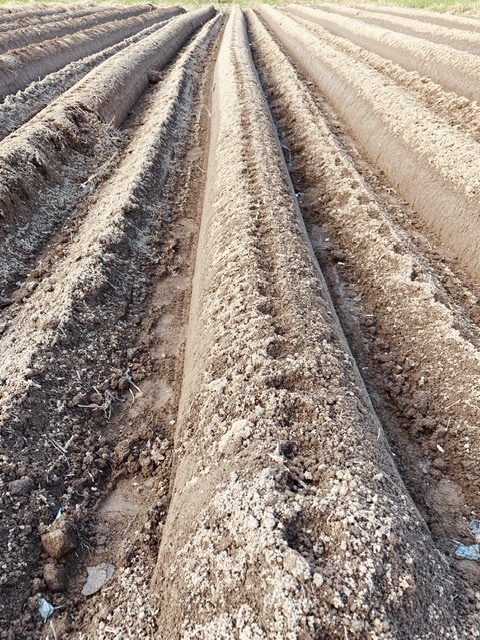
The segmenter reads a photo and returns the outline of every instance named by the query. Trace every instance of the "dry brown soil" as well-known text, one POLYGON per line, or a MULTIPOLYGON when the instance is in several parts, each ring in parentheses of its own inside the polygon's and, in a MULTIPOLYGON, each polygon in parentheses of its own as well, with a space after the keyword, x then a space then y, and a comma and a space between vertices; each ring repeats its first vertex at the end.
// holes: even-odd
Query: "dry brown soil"
POLYGON ((0 640, 120 638, 279 640, 346 639, 480 639, 480 446, 480 109, 477 103, 480 37, 476 20, 382 7, 330 5, 215 9, 103 8, 83 4, 2 8, 0 71, 0 504, 0 640), (473 559, 458 557, 461 543, 473 559))

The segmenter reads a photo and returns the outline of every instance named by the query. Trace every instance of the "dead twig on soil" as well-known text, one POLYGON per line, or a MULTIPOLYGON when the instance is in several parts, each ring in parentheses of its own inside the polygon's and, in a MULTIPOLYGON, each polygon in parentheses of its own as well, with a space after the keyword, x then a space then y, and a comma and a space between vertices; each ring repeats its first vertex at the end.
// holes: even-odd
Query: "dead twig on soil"
POLYGON ((54 639, 55 640, 57 640, 57 636, 55 628, 53 624, 53 621, 50 621, 50 625, 53 633, 54 639))
POLYGON ((131 369, 129 368, 128 367, 125 373, 125 376, 129 384, 131 384, 141 395, 142 393, 142 392, 140 388, 133 382, 133 379, 131 375, 131 369))

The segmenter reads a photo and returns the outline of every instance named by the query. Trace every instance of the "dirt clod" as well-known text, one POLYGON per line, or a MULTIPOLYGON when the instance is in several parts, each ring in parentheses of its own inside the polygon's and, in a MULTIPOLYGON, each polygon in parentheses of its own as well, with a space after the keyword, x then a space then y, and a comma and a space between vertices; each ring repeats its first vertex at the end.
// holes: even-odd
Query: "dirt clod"
POLYGON ((173 640, 366 639, 479 640, 480 564, 455 550, 472 547, 480 513, 480 312, 478 207, 480 152, 479 62, 480 32, 476 19, 383 7, 338 5, 241 8, 160 9, 152 7, 46 6, 0 6, 0 52, 0 78, 0 348, 0 640, 169 638, 173 640))
POLYGON ((30 491, 33 485, 32 479, 27 476, 17 480, 12 481, 9 485, 9 490, 11 494, 15 496, 20 495, 27 495, 30 491))
POLYGON ((67 586, 67 577, 64 565, 48 563, 43 567, 43 577, 47 587, 53 592, 62 592, 66 590, 67 586))
POLYGON ((41 541, 43 547, 50 557, 56 559, 60 559, 76 549, 78 542, 77 532, 73 523, 65 517, 61 517, 50 526, 46 533, 41 535, 41 541))

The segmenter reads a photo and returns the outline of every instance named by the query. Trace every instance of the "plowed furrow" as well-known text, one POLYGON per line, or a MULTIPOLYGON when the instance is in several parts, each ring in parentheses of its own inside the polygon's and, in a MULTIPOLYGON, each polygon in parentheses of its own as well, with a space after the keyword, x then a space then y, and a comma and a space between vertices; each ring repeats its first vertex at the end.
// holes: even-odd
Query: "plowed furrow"
MULTIPOLYGON (((423 11, 419 9, 412 10, 406 8, 391 6, 376 6, 375 11, 379 13, 393 15, 403 17, 456 29, 462 29, 475 32, 480 31, 480 25, 477 19, 464 16, 453 15, 445 13, 440 13, 429 11, 423 11)), ((359 5, 360 8, 371 10, 372 5, 359 5)), ((328 5, 318 5, 327 10, 328 5)))
POLYGON ((369 5, 259 6, 244 13, 238 6, 191 10, 150 5, 31 5, 0 10, 0 640, 147 638, 164 640, 414 640, 479 640, 480 580, 480 440, 480 210, 480 19, 369 5))
POLYGON ((371 158, 385 173, 393 185, 411 206, 422 216, 453 255, 459 258, 467 270, 476 278, 479 269, 477 240, 473 230, 479 218, 475 192, 480 187, 478 169, 480 158, 480 146, 459 131, 454 131, 442 120, 437 118, 402 89, 359 61, 314 37, 290 18, 264 5, 259 12, 276 34, 292 58, 325 95, 351 128, 371 158))
POLYGON ((0 34, 0 54, 4 53, 8 51, 25 47, 34 43, 42 42, 50 39, 57 38, 70 34, 78 33, 89 28, 121 19, 125 19, 145 13, 150 9, 145 6, 137 6, 132 7, 106 10, 97 12, 90 16, 85 16, 70 18, 53 23, 39 26, 26 27, 15 29, 9 29, 8 33, 0 34))
MULTIPOLYGON (((80 600, 80 608, 75 629, 80 640, 83 632, 93 629, 98 640, 106 640, 112 632, 122 637, 137 637, 148 630, 152 637, 164 636, 158 618, 159 594, 149 588, 158 552, 158 545, 168 508, 173 450, 173 436, 183 378, 183 360, 196 247, 202 207, 209 124, 209 97, 213 68, 212 51, 208 51, 205 42, 190 46, 184 57, 191 56, 187 70, 191 86, 180 109, 187 122, 191 119, 190 132, 184 133, 182 144, 176 147, 175 158, 176 170, 171 172, 157 199, 158 203, 152 210, 153 217, 163 216, 166 221, 162 226, 163 243, 153 261, 159 265, 151 271, 152 293, 143 305, 144 320, 136 353, 146 353, 131 360, 142 391, 111 427, 113 439, 118 441, 116 452, 115 488, 96 512, 96 531, 90 539, 95 546, 93 553, 85 556, 84 563, 114 561, 116 566, 115 589, 107 594, 107 609, 99 599, 94 602, 80 600), (141 476, 142 494, 138 496, 135 524, 138 533, 125 541, 125 527, 132 527, 132 521, 128 512, 112 511, 110 505, 125 496, 130 501, 138 488, 139 472, 141 476), (111 533, 116 551, 102 543, 103 533, 107 527, 111 533), (118 437, 117 424, 129 423, 129 430, 118 437), (138 601, 145 602, 143 619, 138 616, 138 601)), ((78 580, 83 583, 84 566, 78 568, 78 580)), ((163 166, 168 159, 160 156, 159 161, 163 166)), ((221 21, 210 32, 214 36, 221 21)))
POLYGON ((73 8, 68 11, 64 10, 58 13, 52 14, 47 14, 47 16, 29 17, 31 16, 21 17, 12 22, 6 22, 2 20, 0 27, 0 32, 3 32, 15 29, 26 28, 36 25, 40 25, 73 18, 90 15, 97 13, 101 15, 103 10, 99 7, 91 8, 77 9, 73 8))
POLYGON ((480 33, 471 32, 451 27, 446 27, 430 24, 405 17, 390 16, 378 12, 374 10, 364 11, 345 6, 338 5, 330 10, 334 13, 338 13, 345 16, 350 17, 368 24, 377 25, 386 29, 406 34, 406 35, 424 39, 435 43, 442 44, 462 50, 476 55, 480 55, 480 33))
MULTIPOLYGON (((88 457, 84 457, 86 433, 94 444, 95 457, 114 463, 115 434, 109 444, 105 436, 108 411, 95 411, 95 394, 118 406, 117 384, 129 366, 130 377, 138 383, 129 387, 137 393, 141 369, 135 366, 133 356, 127 354, 135 334, 135 315, 141 313, 147 290, 148 275, 159 262, 165 277, 174 266, 175 240, 172 229, 183 221, 172 222, 171 211, 180 181, 175 169, 175 157, 184 160, 192 121, 191 111, 201 80, 202 65, 220 26, 219 20, 207 24, 168 74, 143 112, 143 121, 135 130, 116 167, 86 211, 71 240, 56 245, 45 257, 43 276, 2 338, 3 368, 7 382, 2 389, 2 476, 8 483, 12 473, 11 459, 25 459, 28 448, 41 443, 42 473, 34 478, 33 503, 45 496, 45 519, 50 520, 50 511, 62 508, 76 514, 94 505, 99 483, 110 470, 106 465, 92 467, 88 457), (53 385, 59 382, 56 401, 48 401, 53 385), (25 337, 21 359, 18 338, 22 333, 25 337), (64 444, 70 455, 58 455, 64 444)), ((30 571, 40 560, 39 536, 29 536, 30 545, 18 539, 15 520, 2 520, 2 538, 8 537, 8 548, 2 549, 2 564, 19 567, 0 604, 2 628, 13 628, 20 639, 38 627, 37 617, 23 611, 21 606, 31 587, 30 571)), ((155 409, 144 403, 142 417, 155 420, 155 409)), ((72 629, 67 609, 64 622, 72 629)), ((185 242, 189 235, 187 224, 183 237, 185 242)), ((171 360, 181 357, 181 353, 169 356, 171 360)), ((157 427, 153 438, 162 434, 157 427)), ((142 406, 141 391, 138 402, 142 406)))
POLYGON ((446 91, 428 78, 417 73, 406 71, 400 66, 343 38, 335 36, 315 23, 296 17, 296 21, 323 41, 344 52, 348 55, 363 62, 367 65, 403 88, 430 111, 441 117, 448 125, 469 134, 476 142, 480 142, 480 108, 476 102, 472 102, 466 98, 446 91))
POLYGON ((41 7, 38 5, 30 7, 28 6, 17 6, 3 7, 1 10, 1 16, 2 22, 13 22, 19 19, 27 19, 31 17, 46 17, 61 13, 65 15, 68 11, 68 6, 55 3, 53 6, 45 6, 41 7))
POLYGON ((101 50, 154 24, 160 22, 185 11, 175 7, 171 9, 158 9, 142 15, 115 22, 111 24, 94 27, 80 33, 69 35, 9 52, 0 56, 0 99, 4 100, 7 95, 12 94, 49 74, 62 68, 71 61, 78 60, 101 50))
POLYGON ((265 82, 275 101, 275 114, 284 130, 297 189, 302 190, 302 201, 310 236, 319 259, 329 268, 329 281, 357 352, 361 352, 366 377, 372 377, 388 403, 394 404, 399 424, 385 423, 390 436, 398 447, 401 466, 407 469, 407 482, 414 488, 417 501, 428 516, 445 552, 452 554, 453 540, 465 533, 467 522, 458 517, 457 507, 438 498, 445 486, 455 487, 466 513, 479 510, 477 486, 471 484, 480 455, 480 449, 475 442, 475 425, 478 420, 476 380, 480 372, 479 332, 477 327, 469 329, 475 340, 465 338, 465 325, 469 324, 462 309, 453 305, 453 299, 424 257, 416 251, 409 237, 393 222, 388 211, 358 172, 307 89, 261 25, 252 16, 251 23, 254 46, 264 71, 265 82))
POLYGON ((100 181, 117 134, 111 125, 120 125, 148 83, 150 70, 158 70, 166 65, 195 30, 214 14, 209 7, 178 17, 165 27, 118 53, 94 70, 68 92, 15 133, 0 143, 0 173, 2 180, 0 207, 3 213, 3 226, 0 230, 0 240, 5 248, 2 258, 2 296, 6 295, 12 288, 18 273, 45 243, 59 223, 73 215, 82 194, 89 193, 100 181))
POLYGON ((166 24, 166 21, 157 23, 97 53, 69 64, 58 71, 50 74, 41 80, 32 83, 24 90, 8 96, 0 106, 0 141, 25 123, 87 75, 91 71, 113 55, 153 33, 166 24))
POLYGON ((343 37, 396 63, 410 71, 416 71, 429 77, 448 91, 453 91, 472 100, 480 100, 480 91, 476 80, 480 73, 480 57, 467 52, 460 51, 448 46, 429 42, 423 39, 394 32, 379 26, 365 24, 360 21, 340 15, 303 7, 289 6, 289 12, 317 23, 338 36, 343 37))
POLYGON ((207 188, 196 267, 186 351, 184 384, 177 423, 175 484, 162 539, 154 587, 161 593, 160 628, 167 638, 299 637, 407 637, 414 629, 428 638, 453 635, 458 618, 449 598, 449 577, 435 553, 425 526, 408 497, 392 463, 382 432, 344 342, 322 277, 312 253, 249 52, 243 19, 239 10, 233 8, 217 61, 207 188), (420 607, 429 581, 442 585, 442 594, 420 607))

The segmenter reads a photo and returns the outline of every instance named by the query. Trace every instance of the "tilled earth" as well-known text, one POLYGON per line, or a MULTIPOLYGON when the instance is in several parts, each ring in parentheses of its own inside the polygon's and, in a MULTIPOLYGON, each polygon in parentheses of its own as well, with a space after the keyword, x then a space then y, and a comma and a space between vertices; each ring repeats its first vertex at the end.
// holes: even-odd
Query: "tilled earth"
POLYGON ((30 4, 0 9, 0 506, 0 638, 313 639, 468 639, 480 637, 480 221, 480 19, 390 7, 328 5, 185 10, 177 7, 30 4))

